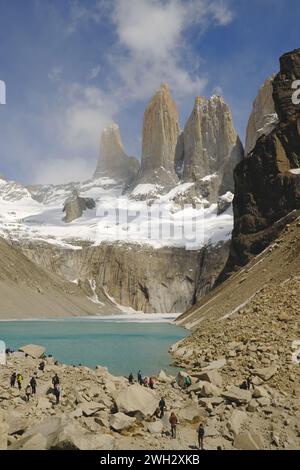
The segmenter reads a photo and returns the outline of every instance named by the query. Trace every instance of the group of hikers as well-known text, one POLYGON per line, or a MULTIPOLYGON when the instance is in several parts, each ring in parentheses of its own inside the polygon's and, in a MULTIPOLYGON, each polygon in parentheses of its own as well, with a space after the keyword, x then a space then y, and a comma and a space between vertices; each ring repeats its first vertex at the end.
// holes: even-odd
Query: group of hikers
MULTIPOLYGON (((169 422, 171 430, 171 437, 175 440, 177 433, 177 428, 179 421, 175 413, 171 412, 169 419, 169 422)), ((154 381, 152 377, 149 380, 146 376, 144 379, 140 369, 137 374, 137 382, 142 386, 150 387, 152 390, 154 387, 154 381)), ((164 418, 166 407, 165 397, 161 397, 158 407, 155 413, 155 416, 160 419, 164 418)), ((197 430, 198 441, 198 445, 201 450, 205 449, 204 448, 204 440, 205 432, 203 423, 200 424, 197 430)), ((185 378, 184 383, 181 384, 183 388, 188 388, 191 384, 191 379, 188 374, 185 378)), ((131 371, 128 380, 131 385, 134 383, 134 377, 131 371)))
MULTIPOLYGON (((151 388, 149 389, 154 389, 155 387, 155 383, 153 377, 147 378, 149 377, 144 377, 144 379, 140 370, 139 370, 137 374, 137 382, 141 385, 147 387, 151 388)), ((134 383, 134 377, 132 373, 133 372, 131 372, 128 378, 129 383, 132 384, 134 383)))
MULTIPOLYGON (((35 396, 37 391, 37 374, 34 374, 30 379, 28 384, 25 389, 25 401, 29 402, 31 396, 35 396)), ((60 387, 60 380, 56 372, 52 379, 52 383, 53 387, 52 392, 56 399, 56 404, 58 405, 60 401, 61 390, 60 387)), ((22 386, 24 379, 23 375, 19 372, 13 372, 10 378, 10 386, 15 388, 16 382, 20 392, 22 390, 22 386)), ((41 372, 45 370, 45 363, 44 361, 39 364, 38 368, 41 372)))

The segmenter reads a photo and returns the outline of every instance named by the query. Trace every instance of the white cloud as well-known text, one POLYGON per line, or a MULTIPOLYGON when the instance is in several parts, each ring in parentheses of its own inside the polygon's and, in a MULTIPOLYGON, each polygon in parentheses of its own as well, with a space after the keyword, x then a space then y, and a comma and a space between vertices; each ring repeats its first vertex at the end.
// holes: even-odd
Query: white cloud
POLYGON ((74 150, 83 149, 91 150, 95 148, 99 141, 101 132, 103 128, 112 123, 114 116, 118 109, 116 104, 110 96, 104 93, 98 87, 82 87, 78 84, 74 84, 67 89, 68 93, 68 100, 69 104, 66 109, 64 116, 65 121, 64 134, 64 142, 67 147, 74 150))
POLYGON ((206 83, 205 76, 199 71, 200 61, 198 54, 194 53, 192 45, 186 42, 185 32, 195 24, 200 31, 205 30, 212 22, 221 25, 229 24, 233 16, 231 11, 223 0, 116 0, 113 14, 113 18, 120 45, 126 52, 111 54, 111 63, 115 65, 116 71, 120 76, 125 88, 124 93, 132 99, 140 99, 147 98, 162 81, 167 81, 177 96, 184 96, 201 93, 206 83))
POLYGON ((34 168, 33 179, 33 184, 60 184, 67 183, 71 181, 84 181, 90 179, 95 169, 95 163, 93 159, 71 158, 73 159, 53 159, 42 162, 40 160, 34 168))

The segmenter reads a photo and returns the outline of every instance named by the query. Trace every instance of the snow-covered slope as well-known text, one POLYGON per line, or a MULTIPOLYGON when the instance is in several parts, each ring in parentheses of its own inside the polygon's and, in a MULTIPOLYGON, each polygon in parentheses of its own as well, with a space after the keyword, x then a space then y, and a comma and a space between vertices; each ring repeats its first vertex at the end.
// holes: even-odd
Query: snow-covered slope
POLYGON ((122 186, 112 179, 105 177, 81 183, 73 183, 56 186, 52 185, 44 186, 25 187, 17 183, 0 179, 0 236, 14 240, 45 241, 52 244, 80 249, 80 243, 86 241, 98 246, 103 241, 145 244, 158 248, 164 246, 185 247, 189 249, 198 249, 207 244, 214 244, 230 238, 233 218, 231 209, 218 216, 216 204, 209 205, 208 201, 199 196, 188 204, 183 204, 187 192, 191 190, 193 183, 179 184, 164 196, 155 196, 151 188, 138 188, 141 192, 150 194, 146 200, 140 201, 122 194, 122 186), (63 222, 63 207, 66 200, 75 190, 83 197, 95 199, 96 209, 86 210, 80 218, 70 223, 63 222))

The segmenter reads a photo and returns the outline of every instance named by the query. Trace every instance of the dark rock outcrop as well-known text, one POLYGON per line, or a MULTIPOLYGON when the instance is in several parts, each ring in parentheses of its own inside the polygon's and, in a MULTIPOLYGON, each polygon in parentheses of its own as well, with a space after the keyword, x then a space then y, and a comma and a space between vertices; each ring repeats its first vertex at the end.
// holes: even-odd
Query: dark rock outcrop
POLYGON ((94 209, 96 206, 95 201, 91 198, 86 198, 80 197, 75 189, 72 196, 66 200, 63 208, 63 212, 65 212, 65 216, 63 219, 67 224, 81 217, 84 211, 88 209, 94 209))
POLYGON ((254 149, 237 167, 234 174, 235 182, 234 215, 234 228, 229 259, 220 280, 226 278, 229 273, 244 265, 255 255, 265 249, 278 234, 281 226, 279 221, 295 209, 300 209, 300 105, 294 105, 292 101, 293 90, 292 85, 293 81, 300 78, 300 48, 292 52, 283 55, 280 60, 280 72, 275 78, 273 84, 273 97, 276 111, 280 119, 274 130, 268 135, 262 137, 258 140, 254 149))

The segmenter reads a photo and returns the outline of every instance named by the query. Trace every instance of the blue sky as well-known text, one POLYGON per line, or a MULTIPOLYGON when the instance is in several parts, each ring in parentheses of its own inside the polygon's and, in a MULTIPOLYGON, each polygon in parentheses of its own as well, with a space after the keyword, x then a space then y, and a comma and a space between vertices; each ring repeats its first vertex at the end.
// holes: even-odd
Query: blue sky
POLYGON ((101 129, 113 121, 119 123, 127 153, 139 157, 143 111, 150 97, 163 80, 169 82, 180 111, 181 127, 191 111, 196 94, 209 96, 216 91, 221 92, 232 109, 235 125, 242 139, 253 100, 265 78, 278 70, 280 55, 300 46, 299 28, 300 0, 49 0, 0 0, 0 79, 7 83, 7 104, 0 106, 0 175, 26 183, 64 182, 88 178, 93 172, 98 156, 101 129))

